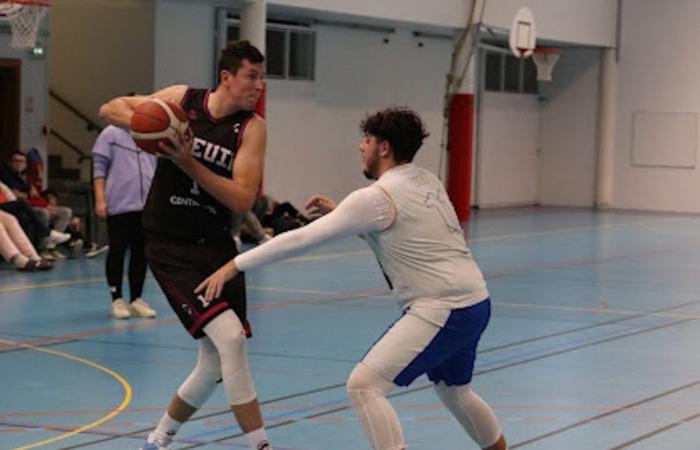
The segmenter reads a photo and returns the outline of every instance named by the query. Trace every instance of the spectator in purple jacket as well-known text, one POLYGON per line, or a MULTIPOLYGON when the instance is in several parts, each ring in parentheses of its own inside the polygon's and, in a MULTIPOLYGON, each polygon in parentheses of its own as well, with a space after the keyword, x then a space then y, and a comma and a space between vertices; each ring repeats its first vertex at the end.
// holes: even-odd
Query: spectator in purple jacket
POLYGON ((141 298, 147 267, 145 252, 145 240, 142 222, 142 212, 148 195, 156 164, 156 157, 139 149, 134 142, 127 130, 113 126, 107 126, 99 135, 92 149, 93 159, 93 182, 95 194, 95 209, 98 217, 107 221, 109 248, 106 260, 106 276, 112 298, 111 315, 117 319, 127 319, 131 317, 155 317, 156 311, 141 298), (125 255, 128 248, 130 252, 128 276, 130 292, 130 301, 128 305, 122 298, 122 280, 125 255))

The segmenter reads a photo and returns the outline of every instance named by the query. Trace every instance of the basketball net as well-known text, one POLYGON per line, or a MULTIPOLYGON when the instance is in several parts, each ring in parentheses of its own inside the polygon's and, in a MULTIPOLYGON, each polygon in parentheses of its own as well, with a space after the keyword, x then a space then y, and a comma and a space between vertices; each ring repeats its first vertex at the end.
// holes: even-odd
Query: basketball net
POLYGON ((560 52, 558 49, 550 48, 539 48, 534 50, 531 56, 537 69, 537 79, 541 81, 552 81, 552 72, 554 67, 560 56, 560 52))
POLYGON ((38 30, 42 19, 48 7, 48 3, 42 2, 22 0, 0 0, 0 14, 4 14, 10 24, 12 35, 10 44, 12 48, 21 49, 31 48, 35 45, 38 30))

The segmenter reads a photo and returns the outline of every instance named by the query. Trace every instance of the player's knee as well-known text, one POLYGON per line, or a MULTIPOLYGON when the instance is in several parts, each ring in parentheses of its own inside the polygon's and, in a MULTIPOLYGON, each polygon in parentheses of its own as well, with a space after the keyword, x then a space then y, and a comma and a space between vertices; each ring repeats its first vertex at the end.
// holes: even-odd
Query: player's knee
POLYGON ((375 370, 361 363, 360 363, 352 371, 348 379, 346 387, 348 394, 352 397, 355 393, 362 392, 370 392, 375 394, 384 396, 390 392, 394 387, 393 383, 385 378, 375 370))

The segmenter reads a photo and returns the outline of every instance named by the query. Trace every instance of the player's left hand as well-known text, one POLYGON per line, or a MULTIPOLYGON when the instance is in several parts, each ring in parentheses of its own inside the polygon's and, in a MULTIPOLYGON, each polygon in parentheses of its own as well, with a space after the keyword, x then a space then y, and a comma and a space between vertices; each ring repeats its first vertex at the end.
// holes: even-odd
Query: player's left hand
POLYGON ((207 302, 209 302, 219 297, 226 282, 235 277, 239 272, 235 264, 234 260, 231 260, 207 278, 195 288, 194 293, 199 294, 205 291, 204 297, 207 302))

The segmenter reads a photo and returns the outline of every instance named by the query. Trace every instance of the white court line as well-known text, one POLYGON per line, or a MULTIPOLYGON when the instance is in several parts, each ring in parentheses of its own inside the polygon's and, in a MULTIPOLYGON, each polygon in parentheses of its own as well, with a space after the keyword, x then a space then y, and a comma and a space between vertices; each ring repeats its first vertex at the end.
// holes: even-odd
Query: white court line
MULTIPOLYGON (((488 242, 544 236, 570 233, 594 229, 599 229, 612 228, 633 225, 642 225, 650 227, 650 223, 663 221, 678 220, 671 218, 649 220, 617 223, 615 224, 591 225, 549 230, 539 232, 519 233, 498 236, 470 239, 470 242, 488 242)), ((85 284, 102 283, 106 280, 102 277, 81 280, 61 281, 45 283, 29 284, 10 286, 0 288, 0 293, 7 292, 16 292, 34 289, 71 286, 75 286, 85 284)), ((346 257, 361 256, 366 256, 374 254, 369 250, 354 251, 330 253, 317 255, 309 255, 286 259, 280 263, 284 264, 299 262, 304 262, 321 261, 346 257)))
POLYGON ((511 308, 530 309, 551 310, 595 313, 602 314, 616 314, 621 315, 653 317, 676 318, 693 319, 697 320, 700 319, 700 315, 692 314, 657 313, 638 310, 612 309, 597 307, 574 307, 551 305, 545 305, 523 304, 508 302, 493 301, 494 306, 502 306, 511 308))

